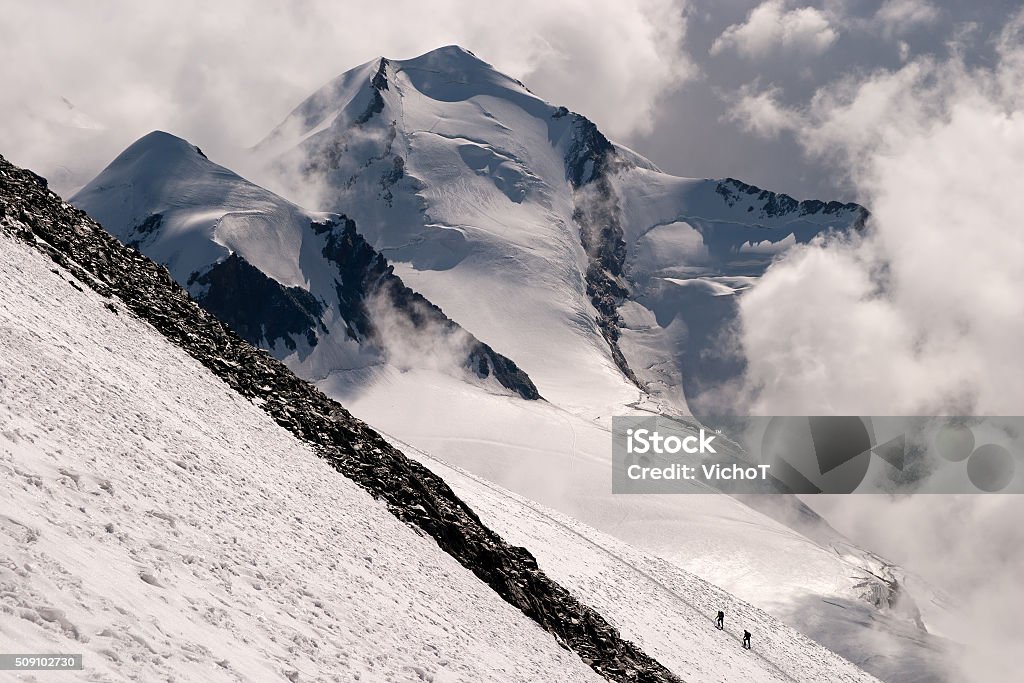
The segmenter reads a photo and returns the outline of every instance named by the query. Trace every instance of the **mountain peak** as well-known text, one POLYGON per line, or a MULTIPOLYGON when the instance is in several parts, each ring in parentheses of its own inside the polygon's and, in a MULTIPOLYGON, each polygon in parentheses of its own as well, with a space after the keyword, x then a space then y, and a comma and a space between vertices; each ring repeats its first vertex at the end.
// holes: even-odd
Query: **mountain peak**
POLYGON ((184 139, 164 131, 155 130, 138 139, 122 152, 115 161, 128 162, 135 161, 143 156, 156 157, 192 157, 198 155, 204 159, 208 159, 200 148, 184 139))
POLYGON ((452 44, 433 49, 416 57, 404 60, 398 60, 388 59, 387 61, 410 67, 425 67, 429 66, 447 71, 461 67, 482 68, 494 70, 493 66, 479 58, 471 51, 458 45, 452 44))
MULTIPOLYGON (((321 132, 336 121, 345 129, 351 124, 362 125, 391 106, 400 106, 405 113, 410 111, 407 104, 397 105, 398 101, 409 103, 409 97, 421 96, 439 102, 450 103, 468 100, 476 96, 487 96, 511 102, 539 117, 547 117, 553 108, 538 98, 521 82, 501 72, 469 50, 457 45, 446 45, 412 58, 399 60, 381 56, 338 75, 300 103, 255 149, 269 157, 312 135, 321 132), (390 87, 396 83, 409 87, 394 90, 390 87)), ((398 117, 394 114, 388 121, 398 117)))
POLYGON ((484 94, 499 95, 503 91, 533 96, 523 83, 507 75, 466 49, 457 45, 447 45, 407 60, 387 60, 398 71, 404 72, 416 89, 425 94, 442 100, 466 95, 465 87, 469 87, 470 91, 484 94))

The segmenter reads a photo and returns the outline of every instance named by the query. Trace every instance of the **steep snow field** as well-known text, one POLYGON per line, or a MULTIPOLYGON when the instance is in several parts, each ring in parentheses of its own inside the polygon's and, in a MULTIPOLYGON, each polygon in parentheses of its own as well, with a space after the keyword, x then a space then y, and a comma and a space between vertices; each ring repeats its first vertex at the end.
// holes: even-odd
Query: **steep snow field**
POLYGON ((542 396, 560 405, 601 414, 636 398, 637 390, 619 373, 597 328, 583 275, 587 261, 572 214, 575 207, 566 186, 564 154, 575 138, 570 118, 550 119, 552 108, 519 84, 457 48, 446 48, 412 60, 389 62, 382 71, 388 88, 375 91, 367 86, 378 60, 354 70, 361 78, 343 75, 304 102, 258 149, 262 156, 285 149, 273 162, 286 173, 263 175, 288 197, 350 214, 368 240, 394 264, 398 274, 472 333, 488 341, 534 377, 542 396), (305 177, 296 170, 312 168, 323 173, 305 177), (400 158, 401 176, 393 173, 400 158), (380 112, 359 124, 367 113, 380 112))
POLYGON ((541 565, 564 585, 590 599, 625 635, 642 646, 647 652, 689 681, 876 681, 870 675, 757 608, 655 556, 645 553, 550 509, 527 500, 456 467, 399 443, 410 456, 415 457, 449 482, 459 496, 468 502, 487 523, 512 542, 531 548, 541 565), (725 632, 714 628, 714 616, 720 608, 727 613, 725 632), (744 628, 752 632, 754 648, 747 652, 740 647, 744 628))
MULTIPOLYGON (((943 680, 947 642, 921 630, 915 622, 914 595, 905 595, 903 605, 888 607, 887 565, 876 556, 853 545, 812 514, 804 520, 795 497, 776 497, 766 515, 728 496, 706 491, 706 495, 617 495, 611 493, 610 430, 601 420, 587 420, 544 402, 518 402, 498 394, 485 394, 464 384, 430 371, 386 372, 378 374, 341 400, 378 430, 614 538, 661 560, 659 566, 681 568, 779 619, 885 679, 902 683, 943 680)), ((499 532, 519 539, 515 521, 510 526, 494 523, 499 532)), ((438 470, 459 492, 458 480, 438 470)), ((331 394, 329 380, 320 386, 331 394)))
POLYGON ((396 520, 387 510, 179 350, 122 309, 116 315, 102 298, 72 281, 67 273, 33 250, 0 235, 0 455, 0 639, 6 652, 83 652, 88 680, 366 680, 371 681, 598 680, 590 668, 426 539, 396 520))

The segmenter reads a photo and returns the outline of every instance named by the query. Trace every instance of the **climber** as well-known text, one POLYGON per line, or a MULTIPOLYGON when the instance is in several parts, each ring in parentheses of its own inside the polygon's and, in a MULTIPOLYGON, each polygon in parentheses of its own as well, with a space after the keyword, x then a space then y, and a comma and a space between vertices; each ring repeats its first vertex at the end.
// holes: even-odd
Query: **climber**
POLYGON ((751 637, 751 633, 744 629, 743 642, 743 647, 746 649, 751 649, 751 645, 750 641, 751 637))
POLYGON ((715 624, 719 630, 724 630, 724 611, 718 611, 716 620, 715 624))

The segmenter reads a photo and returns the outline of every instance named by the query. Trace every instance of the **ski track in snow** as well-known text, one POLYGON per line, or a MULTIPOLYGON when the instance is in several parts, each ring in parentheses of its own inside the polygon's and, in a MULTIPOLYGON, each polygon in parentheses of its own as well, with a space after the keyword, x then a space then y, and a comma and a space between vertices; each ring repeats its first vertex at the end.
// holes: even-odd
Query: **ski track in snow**
POLYGON ((28 247, 0 235, 0 452, 0 651, 84 653, 85 673, 25 675, 25 680, 201 680, 478 681, 600 681, 594 671, 426 539, 395 519, 386 509, 178 349, 118 305, 73 282, 71 276, 28 247))

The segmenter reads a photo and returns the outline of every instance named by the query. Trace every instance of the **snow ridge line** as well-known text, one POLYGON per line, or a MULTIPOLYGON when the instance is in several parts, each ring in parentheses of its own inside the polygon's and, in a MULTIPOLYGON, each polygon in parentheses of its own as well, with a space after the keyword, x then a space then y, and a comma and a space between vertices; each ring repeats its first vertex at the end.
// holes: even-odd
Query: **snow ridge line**
POLYGON ((422 465, 410 459, 338 404, 295 375, 271 355, 248 344, 197 305, 164 268, 119 242, 83 212, 63 202, 38 175, 11 165, 0 155, 0 228, 41 251, 104 297, 119 299, 127 308, 226 382, 232 389, 261 406, 276 422, 309 445, 338 471, 387 504, 389 511, 412 528, 429 535, 447 552, 502 597, 540 625, 600 675, 616 683, 683 683, 681 679, 626 639, 595 610, 583 604, 539 569, 535 559, 526 549, 510 545, 489 528, 443 481, 422 465))

